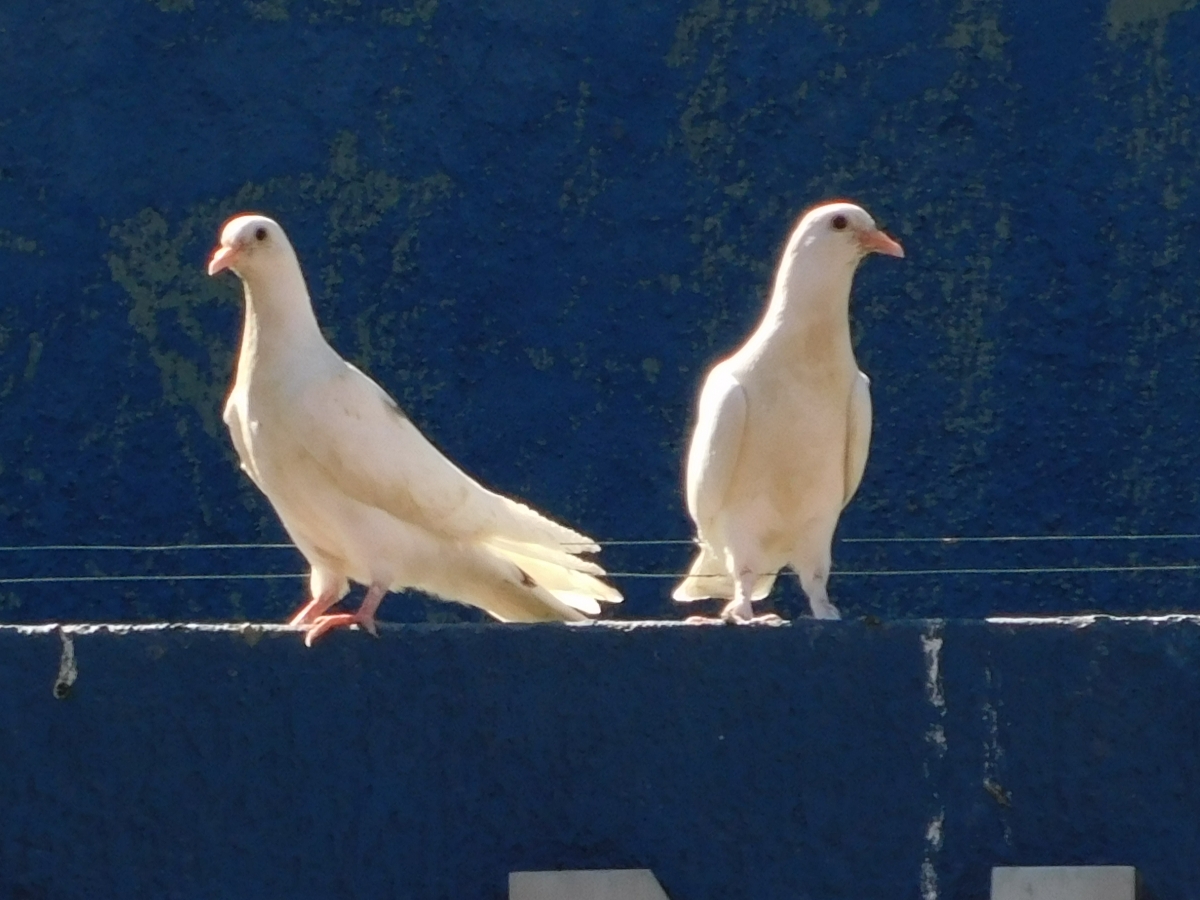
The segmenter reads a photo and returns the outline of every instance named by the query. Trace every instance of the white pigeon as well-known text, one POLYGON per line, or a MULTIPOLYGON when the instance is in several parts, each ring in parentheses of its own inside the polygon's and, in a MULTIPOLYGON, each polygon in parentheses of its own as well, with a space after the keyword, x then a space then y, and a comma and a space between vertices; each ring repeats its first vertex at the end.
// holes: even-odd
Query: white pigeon
POLYGON ((513 500, 487 490, 454 465, 426 439, 382 388, 335 352, 321 334, 296 254, 279 224, 261 215, 240 215, 226 223, 207 269, 211 276, 229 268, 243 281, 245 318, 235 380, 223 414, 243 469, 271 502, 288 533, 310 565, 311 600, 296 613, 290 624, 307 626, 306 645, 333 628, 354 623, 375 634, 375 612, 386 592, 410 588, 478 607, 503 622, 579 621, 600 612, 600 602, 619 603, 622 595, 597 579, 604 570, 578 555, 599 550, 595 542, 513 500), (355 613, 329 614, 329 609, 348 592, 350 581, 367 586, 366 597, 355 613))
POLYGON ((859 263, 872 251, 903 258, 902 246, 879 229, 866 211, 849 202, 831 202, 814 207, 801 217, 782 252, 768 308, 759 326, 736 352, 713 367, 704 383, 686 465, 686 498, 701 548, 689 571, 672 596, 681 603, 706 598, 730 599, 721 616, 728 621, 754 621, 752 601, 767 597, 779 570, 789 564, 797 573, 815 618, 840 617, 827 595, 832 540, 839 516, 859 485, 867 459, 872 417, 868 378, 858 368, 852 348, 848 311, 852 280, 859 263))

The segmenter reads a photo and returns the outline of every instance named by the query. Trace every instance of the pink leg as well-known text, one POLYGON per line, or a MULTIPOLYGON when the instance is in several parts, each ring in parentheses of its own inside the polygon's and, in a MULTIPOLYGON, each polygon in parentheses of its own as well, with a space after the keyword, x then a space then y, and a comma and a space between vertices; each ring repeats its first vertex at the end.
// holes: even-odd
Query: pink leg
POLYGON ((332 629, 352 625, 357 625, 372 635, 378 637, 378 632, 375 621, 375 614, 388 589, 377 584, 371 586, 357 612, 328 615, 319 615, 308 623, 301 624, 312 624, 305 636, 305 644, 310 647, 321 636, 332 629))
POLYGON ((319 596, 315 597, 299 609, 288 622, 289 625, 299 625, 308 624, 324 613, 339 599, 336 588, 327 590, 319 596))

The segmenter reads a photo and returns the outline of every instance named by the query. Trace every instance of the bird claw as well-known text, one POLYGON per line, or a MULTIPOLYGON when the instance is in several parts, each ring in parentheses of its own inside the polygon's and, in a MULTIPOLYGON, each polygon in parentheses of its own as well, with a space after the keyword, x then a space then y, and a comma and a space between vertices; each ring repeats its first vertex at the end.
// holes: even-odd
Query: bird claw
POLYGON ((703 625, 722 625, 729 624, 728 620, 718 617, 711 617, 699 615, 692 615, 683 620, 684 624, 703 625))
POLYGON ((749 600, 739 600, 735 599, 726 605, 722 610, 719 617, 726 622, 732 624, 737 624, 749 621, 753 619, 753 609, 749 600))
POLYGON ((787 620, 778 615, 773 613, 751 616, 749 620, 743 620, 738 624, 753 625, 777 626, 785 624, 787 620))
POLYGON ((773 613, 744 616, 737 614, 739 610, 727 608, 719 617, 689 616, 683 620, 685 624, 720 625, 759 625, 776 626, 784 624, 788 621, 773 613))
POLYGON ((373 615, 364 615, 360 612, 319 616, 313 621, 305 634, 304 642, 306 647, 311 647, 324 634, 336 628, 356 625, 378 639, 378 629, 373 615))
POLYGON ((731 614, 727 615, 723 614, 721 619, 728 624, 742 626, 751 625, 779 626, 786 623, 786 620, 774 613, 768 613, 759 615, 752 615, 748 617, 743 617, 731 614))
POLYGON ((751 603, 745 600, 741 601, 734 600, 723 609, 720 615, 722 620, 730 624, 741 625, 779 625, 785 622, 783 618, 773 613, 754 615, 751 603))

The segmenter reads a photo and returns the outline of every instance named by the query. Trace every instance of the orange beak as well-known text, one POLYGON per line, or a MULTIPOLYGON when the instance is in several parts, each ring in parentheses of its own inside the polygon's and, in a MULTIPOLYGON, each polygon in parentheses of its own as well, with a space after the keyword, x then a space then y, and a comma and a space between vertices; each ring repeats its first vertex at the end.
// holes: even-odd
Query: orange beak
POLYGON ((859 232, 858 239, 860 244, 867 253, 874 252, 901 258, 905 256, 904 250, 900 244, 881 230, 877 229, 869 232, 859 232))
POLYGON ((219 246, 214 252, 211 258, 207 269, 208 275, 212 276, 231 267, 233 263, 236 253, 235 248, 224 246, 219 246))

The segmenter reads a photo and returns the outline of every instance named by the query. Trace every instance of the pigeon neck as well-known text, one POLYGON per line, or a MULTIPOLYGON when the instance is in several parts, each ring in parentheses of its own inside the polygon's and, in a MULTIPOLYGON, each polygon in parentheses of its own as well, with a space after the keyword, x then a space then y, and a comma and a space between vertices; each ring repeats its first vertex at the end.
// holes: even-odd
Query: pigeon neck
POLYGON ((264 356, 284 356, 303 350, 314 342, 323 340, 302 275, 298 271, 291 278, 249 279, 244 281, 245 303, 245 320, 242 341, 243 358, 260 358, 264 356))
POLYGON ((837 266, 816 268, 811 266, 790 266, 781 270, 775 283, 764 323, 773 332, 787 333, 840 327, 849 332, 849 299, 855 264, 837 266))
POLYGON ((246 321, 253 320, 269 340, 279 339, 291 343, 302 341, 305 337, 320 336, 320 330, 304 278, 300 273, 300 265, 295 265, 293 271, 288 271, 286 275, 271 271, 268 276, 246 278, 246 321))

